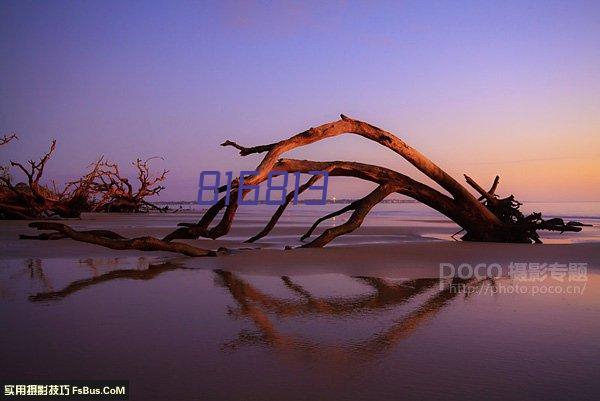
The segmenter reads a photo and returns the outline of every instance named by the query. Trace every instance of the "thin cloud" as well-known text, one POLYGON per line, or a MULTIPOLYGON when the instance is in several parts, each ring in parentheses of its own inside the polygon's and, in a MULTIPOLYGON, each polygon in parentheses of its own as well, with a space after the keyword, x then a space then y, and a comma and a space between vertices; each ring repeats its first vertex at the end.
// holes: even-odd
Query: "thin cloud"
POLYGON ((563 156, 540 158, 518 159, 513 160, 491 161, 469 162, 469 164, 479 165, 486 164, 504 164, 511 163, 509 164, 520 163, 524 163, 544 161, 569 160, 591 159, 600 158, 600 155, 586 155, 582 156, 563 156))

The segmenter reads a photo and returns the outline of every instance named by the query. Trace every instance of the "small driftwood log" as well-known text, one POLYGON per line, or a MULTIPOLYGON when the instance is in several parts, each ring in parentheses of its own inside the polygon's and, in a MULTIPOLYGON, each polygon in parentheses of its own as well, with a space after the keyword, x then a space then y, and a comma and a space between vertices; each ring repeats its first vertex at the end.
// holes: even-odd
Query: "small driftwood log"
POLYGON ((216 251, 208 250, 183 243, 173 242, 167 242, 157 238, 148 236, 127 239, 114 232, 108 231, 95 232, 75 230, 65 224, 52 222, 32 222, 28 226, 40 230, 51 230, 63 235, 74 240, 98 245, 117 250, 163 251, 179 253, 189 256, 216 256, 216 251))

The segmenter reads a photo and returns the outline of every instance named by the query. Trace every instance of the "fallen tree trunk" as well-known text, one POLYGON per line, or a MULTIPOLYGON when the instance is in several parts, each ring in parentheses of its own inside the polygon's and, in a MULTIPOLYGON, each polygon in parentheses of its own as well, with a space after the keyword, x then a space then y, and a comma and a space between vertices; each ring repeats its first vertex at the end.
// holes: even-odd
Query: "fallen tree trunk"
MULTIPOLYGON (((580 232, 582 224, 576 222, 566 223, 555 220, 543 220, 539 214, 524 216, 517 208, 521 205, 511 197, 499 200, 495 194, 499 181, 497 176, 489 192, 485 191, 473 180, 467 177, 467 181, 480 195, 479 199, 472 194, 461 184, 421 153, 394 135, 368 123, 352 119, 342 115, 340 120, 312 128, 284 140, 272 144, 246 147, 229 140, 225 141, 221 146, 230 146, 239 150, 242 156, 267 152, 256 169, 257 173, 244 179, 246 185, 256 185, 266 180, 270 171, 300 172, 305 173, 317 170, 326 170, 332 175, 353 177, 374 182, 381 186, 374 192, 354 203, 355 208, 346 208, 338 214, 354 210, 348 222, 338 228, 330 230, 328 235, 303 246, 322 246, 339 236, 357 228, 372 207, 393 192, 408 196, 433 208, 457 223, 465 232, 462 240, 501 242, 540 242, 537 230, 569 231, 580 232), (318 162, 303 160, 279 159, 282 154, 295 148, 346 133, 355 134, 376 142, 398 154, 450 194, 444 194, 431 187, 392 170, 381 167, 352 162, 318 162)), ((226 206, 225 196, 209 209, 197 224, 184 224, 163 239, 168 241, 178 238, 217 238, 228 233, 233 222, 238 205, 238 190, 234 182, 230 196, 231 202, 226 206), (226 209, 221 219, 215 226, 209 227, 222 209, 226 209)), ((276 223, 283 210, 278 210, 271 220, 276 223)), ((262 232, 250 239, 255 240, 266 234, 262 232)), ((269 223, 267 232, 273 228, 274 224, 269 223)))
POLYGON ((116 233, 108 231, 96 231, 88 232, 75 230, 65 224, 52 222, 33 222, 28 226, 40 230, 48 230, 55 231, 69 238, 79 241, 98 245, 117 250, 165 251, 179 253, 189 256, 216 256, 216 251, 208 250, 183 243, 171 242, 166 242, 157 238, 148 236, 129 239, 124 238, 116 233))

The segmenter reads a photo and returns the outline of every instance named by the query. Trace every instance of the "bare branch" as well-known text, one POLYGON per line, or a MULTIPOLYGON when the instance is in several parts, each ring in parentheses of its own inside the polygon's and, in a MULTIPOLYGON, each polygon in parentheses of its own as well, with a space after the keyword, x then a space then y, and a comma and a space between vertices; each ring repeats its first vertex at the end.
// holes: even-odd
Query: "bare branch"
POLYGON ((377 204, 390 194, 397 191, 398 187, 391 183, 381 185, 368 195, 361 199, 352 203, 350 206, 354 211, 347 222, 338 226, 327 229, 321 235, 311 242, 301 246, 304 247, 322 247, 337 237, 353 231, 361 225, 368 212, 377 204))
POLYGON ((323 221, 336 217, 345 213, 351 210, 355 210, 357 206, 355 201, 346 206, 339 210, 326 215, 316 220, 306 233, 299 239, 303 241, 311 236, 314 231, 323 221))
POLYGON ((261 153, 269 151, 275 146, 277 145, 276 143, 272 144, 255 146, 253 147, 245 147, 240 145, 235 142, 227 140, 220 145, 224 147, 231 146, 239 150, 241 156, 245 156, 256 153, 261 153))
POLYGON ((0 146, 7 144, 13 140, 18 140, 18 135, 17 137, 16 133, 12 133, 8 135, 4 135, 4 136, 0 138, 0 146))
MULTIPOLYGON (((280 205, 266 226, 257 234, 244 242, 249 243, 254 242, 263 237, 269 234, 269 233, 275 226, 287 207, 294 198, 295 194, 295 191, 290 191, 287 195, 284 203, 280 205)), ((314 175, 304 184, 298 188, 298 195, 302 193, 309 188, 322 177, 319 175, 314 175)))

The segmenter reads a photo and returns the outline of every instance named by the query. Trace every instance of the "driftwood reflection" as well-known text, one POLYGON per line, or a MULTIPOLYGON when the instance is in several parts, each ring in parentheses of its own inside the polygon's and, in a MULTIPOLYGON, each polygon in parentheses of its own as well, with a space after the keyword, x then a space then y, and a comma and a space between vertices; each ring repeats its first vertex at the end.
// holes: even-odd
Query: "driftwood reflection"
POLYGON ((91 286, 114 280, 130 279, 131 280, 150 280, 165 272, 180 269, 185 269, 185 267, 179 264, 171 262, 156 264, 149 264, 146 269, 127 269, 115 270, 89 278, 75 281, 65 287, 61 290, 55 291, 42 292, 29 297, 31 302, 54 300, 58 300, 91 286))
MULTIPOLYGON (((286 276, 281 277, 282 284, 297 296, 292 299, 276 297, 256 287, 235 273, 215 269, 215 283, 226 289, 237 304, 237 308, 229 308, 229 314, 234 317, 249 318, 257 330, 242 330, 236 339, 225 343, 223 349, 234 349, 243 344, 266 345, 293 357, 314 357, 322 360, 345 361, 352 357, 370 358, 389 350, 437 314, 453 299, 461 294, 470 294, 475 289, 487 283, 495 285, 493 279, 462 279, 456 278, 449 282, 442 282, 437 278, 414 279, 401 282, 391 282, 381 278, 358 276, 353 279, 372 288, 370 292, 346 297, 336 296, 317 297, 310 290, 286 276), (424 299, 398 319, 391 322, 389 326, 364 339, 341 341, 337 343, 329 343, 295 334, 289 334, 277 327, 284 319, 298 317, 326 317, 363 319, 376 312, 397 313, 397 307, 414 300, 419 295, 424 299)), ((32 302, 59 300, 86 288, 113 280, 150 280, 165 272, 188 268, 178 263, 167 262, 158 264, 150 264, 144 269, 129 269, 115 270, 89 278, 75 281, 60 290, 43 292, 29 297, 32 302)))
MULTIPOLYGON (((45 291, 52 291, 53 287, 52 282, 46 274, 43 268, 41 259, 37 258, 31 258, 23 260, 23 267, 13 271, 10 267, 10 262, 6 267, 9 272, 8 276, 8 280, 18 280, 27 279, 31 281, 39 283, 39 286, 45 291)), ((11 296, 12 290, 11 286, 7 284, 4 280, 0 280, 0 298, 8 298, 11 296)), ((1 264, 0 269, 4 268, 5 266, 1 264)))
POLYGON ((25 276, 27 276, 30 280, 39 282, 44 290, 49 291, 53 289, 52 283, 49 278, 45 273, 43 268, 41 259, 35 258, 31 258, 24 261, 24 268, 19 272, 18 272, 10 278, 19 278, 25 276))
POLYGON ((312 354, 320 360, 327 359, 341 361, 353 356, 364 357, 372 357, 393 348, 396 344, 438 313, 454 298, 463 293, 467 294, 477 287, 494 280, 455 279, 448 283, 443 283, 440 290, 440 279, 430 278, 409 280, 401 283, 391 283, 381 278, 367 277, 353 277, 374 288, 374 292, 345 298, 335 297, 318 298, 312 295, 307 289, 284 276, 282 280, 286 287, 300 296, 302 300, 279 299, 263 292, 233 273, 217 269, 218 283, 228 290, 240 308, 229 312, 233 315, 246 317, 252 320, 258 332, 241 331, 236 340, 226 343, 225 348, 234 348, 243 344, 267 344, 289 355, 297 354, 304 356, 312 354), (426 300, 402 318, 393 322, 389 328, 380 331, 365 340, 345 341, 339 344, 328 344, 294 335, 286 334, 279 330, 269 314, 275 314, 277 318, 283 318, 302 315, 317 315, 340 316, 354 314, 364 315, 382 309, 394 307, 408 302, 417 296, 431 292, 426 300))
POLYGON ((310 292, 300 285, 295 283, 286 275, 281 278, 285 286, 303 298, 299 301, 277 299, 257 289, 233 273, 221 270, 214 271, 220 279, 219 284, 228 289, 234 299, 241 305, 252 303, 260 306, 262 310, 274 313, 280 316, 289 316, 320 313, 331 315, 351 314, 371 310, 381 309, 402 303, 434 286, 439 283, 439 279, 417 279, 399 283, 389 283, 382 279, 371 277, 353 277, 356 279, 374 288, 376 292, 350 297, 338 297, 316 298, 310 292))

